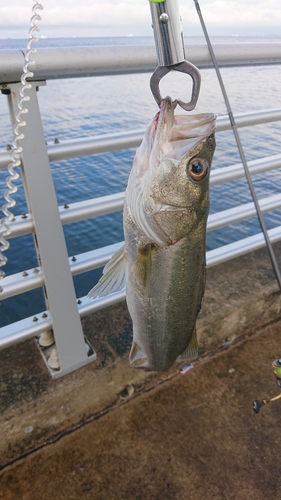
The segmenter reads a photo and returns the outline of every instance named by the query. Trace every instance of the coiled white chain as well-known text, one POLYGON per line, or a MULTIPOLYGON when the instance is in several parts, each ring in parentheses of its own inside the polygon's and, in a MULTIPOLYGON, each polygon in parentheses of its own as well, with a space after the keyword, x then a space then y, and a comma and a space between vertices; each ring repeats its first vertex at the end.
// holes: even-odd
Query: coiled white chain
MULTIPOLYGON (((12 232, 11 228, 6 224, 15 217, 9 209, 15 206, 16 202, 11 196, 17 192, 17 188, 14 183, 20 176, 14 169, 21 165, 20 156, 22 149, 20 142, 24 137, 23 132, 19 130, 24 127, 27 123, 22 119, 22 115, 27 113, 28 109, 24 106, 24 102, 30 100, 29 96, 25 95, 26 90, 31 89, 31 84, 27 82, 27 78, 31 78, 35 75, 30 71, 29 66, 35 64, 35 61, 31 58, 31 54, 35 53, 36 49, 32 48, 32 43, 39 41, 34 35, 35 32, 40 30, 36 23, 41 20, 41 16, 37 14, 37 10, 42 10, 44 7, 35 0, 32 10, 32 16, 30 22, 29 36, 27 44, 27 50, 25 56, 25 62, 23 68, 23 73, 21 77, 21 85, 19 93, 20 99, 18 102, 18 112, 15 118, 16 123, 13 128, 14 136, 11 151, 11 160, 8 166, 8 171, 9 175, 6 180, 7 189, 4 194, 6 202, 2 208, 4 216, 0 221, 0 268, 7 264, 7 257, 3 253, 9 248, 10 244, 6 238, 12 232)), ((0 269, 0 279, 5 277, 4 271, 0 269)))

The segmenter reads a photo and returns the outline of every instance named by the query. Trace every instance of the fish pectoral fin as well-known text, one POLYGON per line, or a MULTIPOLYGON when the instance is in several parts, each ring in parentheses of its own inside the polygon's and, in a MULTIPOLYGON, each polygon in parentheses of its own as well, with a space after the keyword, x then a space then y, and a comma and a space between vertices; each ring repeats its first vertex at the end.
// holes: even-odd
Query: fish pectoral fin
POLYGON ((194 329, 191 340, 184 352, 179 356, 177 357, 176 361, 178 362, 187 361, 191 361, 197 359, 198 355, 198 349, 197 340, 196 329, 194 329))
POLYGON ((88 298, 95 298, 102 297, 121 290, 125 287, 126 261, 126 256, 125 245, 123 245, 112 257, 109 261, 105 266, 103 270, 103 275, 95 286, 90 290, 88 294, 88 298))
MULTIPOLYGON (((103 270, 103 275, 104 275, 112 269, 115 268, 115 270, 119 269, 120 272, 122 268, 119 268, 120 265, 125 266, 126 260, 125 243, 120 249, 115 252, 110 260, 108 261, 103 270)), ((125 271, 126 270, 122 271, 125 272, 125 271)))
POLYGON ((140 367, 141 364, 145 364, 147 360, 147 357, 139 347, 136 342, 133 342, 130 353, 129 357, 130 365, 133 367, 140 367))

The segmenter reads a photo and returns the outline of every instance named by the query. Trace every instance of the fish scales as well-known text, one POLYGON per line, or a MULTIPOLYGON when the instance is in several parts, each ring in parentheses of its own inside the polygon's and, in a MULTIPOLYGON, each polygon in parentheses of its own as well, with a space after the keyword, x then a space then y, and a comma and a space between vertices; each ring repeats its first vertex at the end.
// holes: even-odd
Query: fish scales
MULTIPOLYGON (((205 282, 205 263, 204 252, 205 246, 201 236, 202 229, 199 224, 191 238, 187 236, 174 244, 161 248, 154 247, 147 252, 140 266, 138 257, 128 251, 128 261, 131 270, 127 279, 127 302, 134 326, 134 341, 149 361, 148 368, 159 371, 166 371, 178 356, 184 352, 191 340, 197 315, 199 311, 205 282)), ((139 362, 143 362, 142 357, 139 362)))
POLYGON ((197 346, 195 325, 205 288, 205 249, 206 227, 209 205, 209 176, 211 163, 215 148, 214 132, 215 128, 215 116, 210 114, 174 116, 174 109, 170 98, 165 98, 162 103, 160 111, 148 127, 141 145, 137 150, 125 195, 124 212, 124 225, 125 245, 105 267, 103 277, 88 295, 94 297, 102 296, 117 290, 126 283, 126 300, 133 323, 133 343, 130 355, 131 366, 148 370, 165 371, 177 360, 191 360, 197 358, 197 346))

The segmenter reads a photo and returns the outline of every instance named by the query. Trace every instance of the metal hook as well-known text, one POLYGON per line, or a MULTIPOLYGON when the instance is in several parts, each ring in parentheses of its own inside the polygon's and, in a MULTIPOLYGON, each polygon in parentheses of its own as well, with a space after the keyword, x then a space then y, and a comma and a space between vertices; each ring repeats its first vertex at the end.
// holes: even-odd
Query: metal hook
POLYGON ((190 75, 193 81, 193 86, 192 91, 191 98, 190 102, 186 103, 179 99, 177 99, 172 103, 176 106, 178 104, 187 111, 191 111, 195 108, 199 95, 201 83, 201 76, 198 68, 188 61, 184 60, 183 62, 169 66, 158 66, 152 75, 150 81, 150 85, 151 91, 159 107, 161 103, 162 99, 159 84, 161 79, 172 70, 175 70, 190 75))

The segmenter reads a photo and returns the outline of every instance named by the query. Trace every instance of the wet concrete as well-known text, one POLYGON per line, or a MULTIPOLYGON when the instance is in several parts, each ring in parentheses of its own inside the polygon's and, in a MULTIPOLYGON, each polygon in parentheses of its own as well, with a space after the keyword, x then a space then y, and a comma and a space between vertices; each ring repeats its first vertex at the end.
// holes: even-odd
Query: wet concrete
POLYGON ((281 479, 279 463, 281 400, 264 406, 258 415, 253 412, 252 406, 253 400, 267 398, 279 393, 271 362, 281 356, 281 320, 270 324, 216 355, 203 358, 197 361, 193 369, 184 375, 179 373, 152 388, 137 389, 131 399, 126 402, 120 401, 104 415, 98 416, 76 428, 69 428, 66 433, 26 456, 3 468, 0 474, 0 500, 82 499, 176 500, 221 500, 257 500, 281 498, 281 479))

